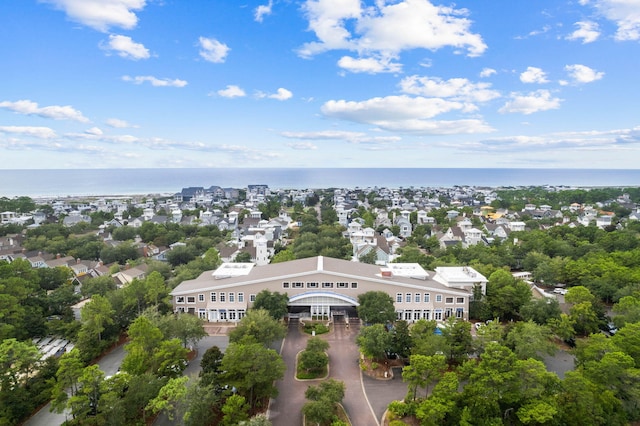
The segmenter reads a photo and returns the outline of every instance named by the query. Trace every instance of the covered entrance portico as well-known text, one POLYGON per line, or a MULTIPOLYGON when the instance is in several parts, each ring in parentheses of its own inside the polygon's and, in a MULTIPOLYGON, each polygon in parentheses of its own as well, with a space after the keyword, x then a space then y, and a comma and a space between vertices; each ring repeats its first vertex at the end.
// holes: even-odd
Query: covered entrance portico
POLYGON ((307 292, 295 295, 289 299, 289 309, 291 313, 301 316, 309 316, 312 318, 333 318, 334 315, 346 315, 355 316, 355 309, 358 305, 357 300, 349 296, 333 292, 321 292, 315 291, 313 292, 307 292))

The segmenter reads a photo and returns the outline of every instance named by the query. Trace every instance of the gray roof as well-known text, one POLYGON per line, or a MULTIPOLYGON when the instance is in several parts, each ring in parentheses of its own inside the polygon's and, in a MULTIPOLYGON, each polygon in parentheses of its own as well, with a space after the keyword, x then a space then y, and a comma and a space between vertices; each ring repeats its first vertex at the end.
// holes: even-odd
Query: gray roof
MULTIPOLYGON (((468 294, 467 291, 448 287, 430 278, 426 279, 419 279, 403 276, 381 277, 381 266, 321 256, 308 258, 279 263, 253 267, 247 275, 236 276, 220 279, 213 278, 213 271, 205 271, 196 279, 182 282, 169 294, 174 295, 182 295, 197 291, 206 291, 210 289, 233 287, 249 284, 266 283, 280 280, 288 281, 321 273, 347 280, 355 279, 419 289, 437 289, 447 293, 468 294)), ((435 273, 429 273, 430 277, 435 273)))

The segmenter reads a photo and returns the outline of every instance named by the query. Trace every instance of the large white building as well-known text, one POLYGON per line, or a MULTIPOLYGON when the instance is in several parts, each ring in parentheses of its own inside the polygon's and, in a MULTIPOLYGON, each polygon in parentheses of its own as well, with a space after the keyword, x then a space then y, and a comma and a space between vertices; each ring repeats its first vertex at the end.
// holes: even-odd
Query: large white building
POLYGON ((484 292, 487 279, 471 267, 440 267, 430 273, 415 263, 390 263, 384 267, 320 256, 263 266, 256 266, 250 263, 225 263, 216 270, 204 272, 197 279, 182 282, 171 293, 174 311, 194 314, 210 322, 238 322, 253 304, 256 295, 264 289, 289 295, 289 312, 304 315, 355 315, 358 295, 370 291, 383 291, 389 294, 394 301, 398 319, 413 321, 424 319, 442 321, 451 316, 467 320, 470 299, 475 286, 480 286, 484 292))

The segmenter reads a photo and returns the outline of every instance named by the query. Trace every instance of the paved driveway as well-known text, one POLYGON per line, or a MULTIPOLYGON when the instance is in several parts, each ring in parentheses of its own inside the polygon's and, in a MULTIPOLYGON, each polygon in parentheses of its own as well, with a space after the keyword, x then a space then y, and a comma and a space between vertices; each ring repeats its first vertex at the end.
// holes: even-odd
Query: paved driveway
MULTIPOLYGON (((349 329, 343 324, 337 324, 332 332, 321 337, 329 342, 330 346, 328 351, 330 360, 330 368, 329 377, 344 382, 346 387, 343 404, 354 426, 373 426, 379 423, 366 395, 360 368, 358 364, 359 352, 354 340, 359 332, 358 324, 352 324, 349 329)), ((321 380, 307 381, 296 381, 295 376, 295 362, 296 354, 305 348, 308 336, 300 332, 296 323, 291 323, 289 327, 288 333, 283 345, 281 354, 287 366, 284 378, 276 383, 280 394, 271 404, 269 417, 274 426, 289 426, 302 424, 302 407, 306 401, 304 394, 308 386, 317 384, 321 380)), ((375 400, 381 402, 385 398, 375 400)))

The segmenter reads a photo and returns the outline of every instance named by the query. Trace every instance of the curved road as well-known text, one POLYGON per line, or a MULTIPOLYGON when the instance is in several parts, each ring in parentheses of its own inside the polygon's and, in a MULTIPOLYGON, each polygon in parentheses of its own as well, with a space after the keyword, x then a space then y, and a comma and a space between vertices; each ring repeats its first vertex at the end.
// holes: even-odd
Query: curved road
MULTIPOLYGON (((343 404, 354 426, 370 426, 379 424, 366 396, 361 375, 361 371, 358 364, 359 352, 354 340, 359 331, 359 326, 352 324, 348 330, 344 324, 336 324, 332 332, 321 337, 329 342, 330 373, 328 377, 345 382, 346 388, 343 404)), ((296 381, 295 376, 295 364, 296 354, 305 348, 308 336, 300 332, 297 322, 292 322, 289 326, 288 334, 283 344, 281 354, 287 366, 284 378, 276 383, 280 394, 271 403, 269 416, 274 426, 302 425, 302 407, 306 401, 304 394, 308 386, 317 384, 320 380, 304 381, 296 381)))

